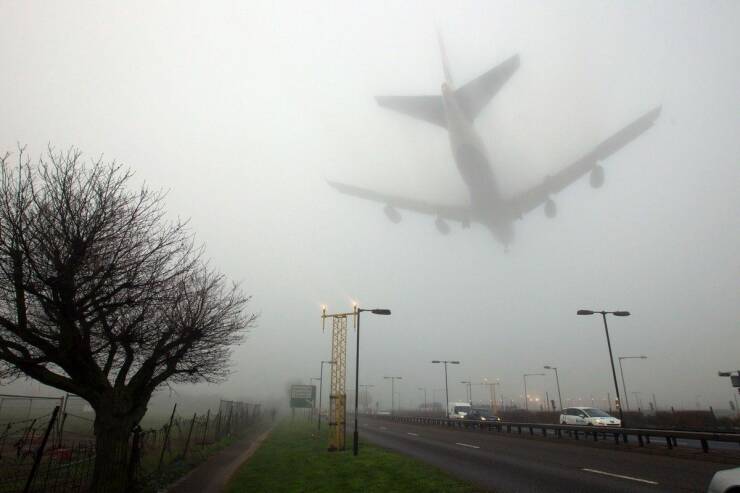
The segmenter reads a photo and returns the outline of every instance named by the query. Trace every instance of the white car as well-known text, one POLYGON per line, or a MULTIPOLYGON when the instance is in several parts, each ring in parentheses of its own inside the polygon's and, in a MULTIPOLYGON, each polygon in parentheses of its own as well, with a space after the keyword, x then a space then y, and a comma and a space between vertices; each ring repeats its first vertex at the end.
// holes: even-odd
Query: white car
POLYGON ((726 470, 718 471, 713 477, 709 485, 708 493, 737 493, 740 489, 740 468, 735 468, 726 470))
POLYGON ((571 407, 563 410, 560 416, 559 420, 561 424, 574 425, 600 426, 618 427, 622 425, 620 420, 599 409, 587 407, 571 407))

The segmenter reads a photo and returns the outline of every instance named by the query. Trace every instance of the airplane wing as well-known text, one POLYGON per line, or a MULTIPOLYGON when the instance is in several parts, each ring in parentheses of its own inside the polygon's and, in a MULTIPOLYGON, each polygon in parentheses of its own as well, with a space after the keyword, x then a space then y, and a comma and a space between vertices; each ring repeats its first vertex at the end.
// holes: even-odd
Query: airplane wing
POLYGON ((521 215, 530 211, 547 201, 551 195, 559 192, 588 172, 592 170, 602 161, 649 129, 660 114, 661 107, 657 107, 648 112, 599 144, 597 147, 553 176, 547 176, 542 183, 509 200, 513 210, 521 215))
POLYGON ((504 85, 519 67, 519 55, 514 55, 490 70, 456 90, 455 94, 461 106, 472 122, 492 98, 504 85))
POLYGON ((447 122, 442 100, 441 96, 376 96, 376 100, 379 105, 411 116, 445 128, 447 127, 447 122))
POLYGON ((443 204, 439 204, 386 194, 354 186, 327 180, 327 183, 342 193, 369 200, 382 203, 397 208, 434 216, 453 221, 459 221, 467 224, 471 219, 471 209, 468 205, 463 206, 443 204))

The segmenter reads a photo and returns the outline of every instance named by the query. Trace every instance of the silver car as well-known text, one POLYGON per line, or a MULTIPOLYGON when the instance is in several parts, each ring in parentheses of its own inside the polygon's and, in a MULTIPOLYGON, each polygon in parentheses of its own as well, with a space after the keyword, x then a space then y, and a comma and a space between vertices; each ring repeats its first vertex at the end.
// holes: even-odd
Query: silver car
POLYGON ((599 426, 619 427, 622 424, 620 420, 599 409, 587 407, 571 407, 563 410, 560 416, 559 420, 561 424, 574 425, 599 426))

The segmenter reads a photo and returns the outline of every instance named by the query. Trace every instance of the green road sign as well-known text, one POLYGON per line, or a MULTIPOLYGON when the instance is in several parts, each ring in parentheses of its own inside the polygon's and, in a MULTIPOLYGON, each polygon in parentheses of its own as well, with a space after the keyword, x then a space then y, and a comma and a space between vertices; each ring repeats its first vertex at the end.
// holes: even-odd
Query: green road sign
POLYGON ((290 408, 313 408, 316 395, 316 386, 312 385, 292 385, 290 395, 290 408))

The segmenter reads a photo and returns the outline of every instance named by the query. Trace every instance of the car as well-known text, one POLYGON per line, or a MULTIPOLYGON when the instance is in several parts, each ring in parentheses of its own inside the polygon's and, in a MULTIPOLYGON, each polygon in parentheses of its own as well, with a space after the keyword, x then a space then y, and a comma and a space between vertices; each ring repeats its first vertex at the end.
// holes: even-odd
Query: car
POLYGON ((596 408, 586 407, 571 407, 563 410, 560 416, 559 420, 561 424, 568 425, 603 426, 616 427, 621 426, 621 421, 602 410, 596 408))
POLYGON ((740 467, 732 469, 722 470, 715 473, 710 482, 707 492, 710 493, 736 493, 740 492, 740 467))
POLYGON ((490 411, 479 409, 474 409, 464 418, 468 420, 485 421, 501 421, 501 418, 494 415, 489 412, 490 411))

